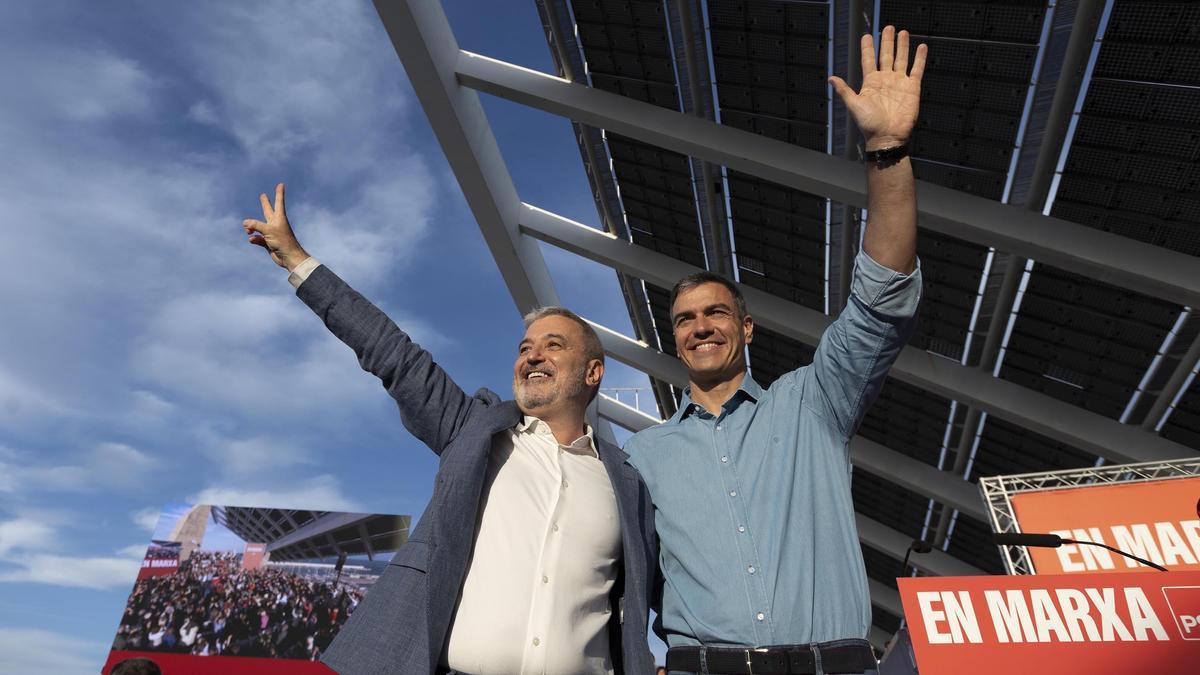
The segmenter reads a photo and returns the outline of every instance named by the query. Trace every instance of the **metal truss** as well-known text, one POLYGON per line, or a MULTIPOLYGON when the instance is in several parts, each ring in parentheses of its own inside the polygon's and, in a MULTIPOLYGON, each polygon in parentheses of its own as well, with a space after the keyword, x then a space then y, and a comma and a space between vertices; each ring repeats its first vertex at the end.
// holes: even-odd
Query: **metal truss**
MULTIPOLYGON (((1022 493, 1039 492, 1108 484, 1125 484, 1200 476, 1200 459, 1183 460, 1107 466, 1092 468, 1040 472, 981 478, 978 486, 988 509, 988 517, 993 530, 998 533, 1021 532, 1012 505, 1012 497, 1022 493)), ((1009 574, 1036 574, 1026 546, 1001 546, 1001 556, 1009 574)))

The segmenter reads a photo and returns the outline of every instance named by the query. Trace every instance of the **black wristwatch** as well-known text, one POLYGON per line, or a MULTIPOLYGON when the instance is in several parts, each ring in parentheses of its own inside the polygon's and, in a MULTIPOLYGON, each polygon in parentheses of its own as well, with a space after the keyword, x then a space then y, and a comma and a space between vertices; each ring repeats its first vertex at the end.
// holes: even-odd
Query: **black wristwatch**
POLYGON ((902 144, 873 151, 863 151, 863 160, 866 162, 893 162, 909 155, 909 144, 902 144))

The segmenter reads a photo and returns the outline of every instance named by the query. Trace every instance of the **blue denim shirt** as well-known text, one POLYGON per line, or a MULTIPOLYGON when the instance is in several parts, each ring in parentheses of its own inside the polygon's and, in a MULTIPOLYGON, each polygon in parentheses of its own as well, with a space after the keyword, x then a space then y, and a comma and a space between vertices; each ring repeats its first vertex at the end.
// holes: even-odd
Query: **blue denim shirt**
POLYGON ((660 632, 671 647, 702 644, 752 646, 808 643, 867 636, 871 621, 870 599, 851 498, 848 444, 913 327, 921 289, 920 269, 908 276, 893 271, 859 253, 848 306, 823 334, 812 364, 784 374, 765 391, 748 375, 716 417, 684 395, 678 412, 665 423, 633 435, 626 447, 631 463, 645 479, 654 502, 663 580, 660 632))

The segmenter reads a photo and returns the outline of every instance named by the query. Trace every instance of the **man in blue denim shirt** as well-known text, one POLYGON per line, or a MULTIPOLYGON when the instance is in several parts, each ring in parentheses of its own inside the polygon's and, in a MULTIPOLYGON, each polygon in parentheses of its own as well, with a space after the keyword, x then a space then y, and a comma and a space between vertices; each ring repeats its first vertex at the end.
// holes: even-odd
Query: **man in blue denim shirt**
POLYGON ((916 208, 913 173, 905 149, 917 116, 926 48, 919 46, 908 74, 908 33, 882 30, 878 65, 870 35, 861 40, 864 82, 858 95, 836 76, 831 82, 866 138, 869 219, 846 308, 823 335, 811 365, 786 373, 765 390, 746 374, 745 345, 752 340, 754 326, 736 285, 707 272, 683 279, 673 290, 671 313, 677 352, 689 371, 689 384, 676 415, 663 424, 636 434, 625 447, 649 487, 654 502, 663 582, 658 630, 669 643, 668 668, 672 673, 874 673, 877 666, 865 637, 870 626, 870 597, 856 529, 850 486, 848 444, 913 327, 922 282, 916 258, 916 208))

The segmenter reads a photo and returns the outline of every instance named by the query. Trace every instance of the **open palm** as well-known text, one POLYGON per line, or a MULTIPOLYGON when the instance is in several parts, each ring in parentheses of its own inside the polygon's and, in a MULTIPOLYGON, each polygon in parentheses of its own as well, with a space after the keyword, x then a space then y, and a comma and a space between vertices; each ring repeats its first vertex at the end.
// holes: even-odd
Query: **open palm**
POLYGON ((892 26, 886 26, 881 33, 879 56, 877 61, 872 35, 864 35, 860 43, 863 75, 863 84, 857 95, 841 78, 834 76, 830 80, 866 140, 866 147, 868 151, 904 144, 910 138, 918 116, 920 97, 920 85, 926 61, 927 49, 925 44, 918 45, 910 73, 908 68, 909 36, 908 31, 900 31, 898 36, 892 26))

